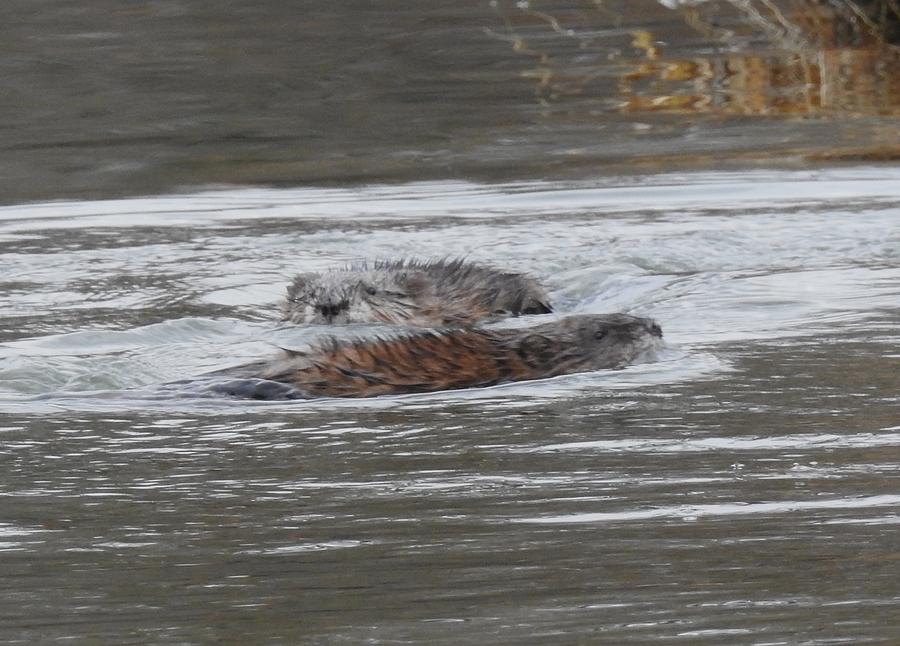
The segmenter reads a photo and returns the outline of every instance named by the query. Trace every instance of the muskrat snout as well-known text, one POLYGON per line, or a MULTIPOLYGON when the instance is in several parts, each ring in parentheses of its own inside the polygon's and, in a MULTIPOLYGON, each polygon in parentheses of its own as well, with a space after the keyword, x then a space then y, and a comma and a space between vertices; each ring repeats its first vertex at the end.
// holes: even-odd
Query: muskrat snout
POLYGON ((349 301, 345 300, 335 303, 330 303, 318 304, 316 308, 322 316, 328 319, 336 317, 343 312, 349 310, 349 301))
POLYGON ((654 336, 662 338, 663 334, 662 329, 659 324, 651 320, 649 326, 650 333, 654 336))

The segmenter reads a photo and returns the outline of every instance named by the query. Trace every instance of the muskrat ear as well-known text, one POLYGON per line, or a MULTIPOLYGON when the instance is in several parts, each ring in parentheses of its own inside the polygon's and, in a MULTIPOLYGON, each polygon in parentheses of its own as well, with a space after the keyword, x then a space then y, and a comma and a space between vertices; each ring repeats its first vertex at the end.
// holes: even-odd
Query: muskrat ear
POLYGON ((305 285, 319 279, 321 275, 317 273, 313 272, 302 272, 304 273, 299 273, 294 276, 293 283, 300 286, 305 285))
POLYGON ((294 276, 291 284, 287 288, 288 297, 290 298, 307 290, 308 286, 318 277, 318 274, 312 273, 302 273, 294 276))
POLYGON ((521 359, 527 364, 531 366, 545 365, 554 359, 555 353, 555 348, 553 342, 543 335, 537 334, 531 334, 520 340, 517 346, 516 350, 521 359))

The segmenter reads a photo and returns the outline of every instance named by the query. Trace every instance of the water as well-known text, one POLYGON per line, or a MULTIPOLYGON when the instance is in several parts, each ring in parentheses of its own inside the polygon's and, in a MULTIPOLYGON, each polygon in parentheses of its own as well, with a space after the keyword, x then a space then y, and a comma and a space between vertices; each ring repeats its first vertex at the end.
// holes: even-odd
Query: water
POLYGON ((118 0, 5 0, 0 6, 0 72, 8 90, 0 99, 0 204, 77 197, 89 199, 171 192, 206 184, 247 183, 285 186, 457 179, 510 180, 704 168, 743 167, 747 163, 796 168, 814 160, 897 160, 900 60, 896 49, 877 48, 850 35, 861 28, 859 19, 838 24, 819 2, 782 2, 781 21, 760 25, 772 1, 582 0, 421 0, 314 2, 210 0, 156 0, 126 7, 118 0))
POLYGON ((889 644, 900 634, 900 589, 897 584, 900 420, 900 176, 894 168, 848 168, 822 171, 684 174, 499 184, 450 181, 350 188, 234 189, 115 201, 42 203, 0 208, 0 552, 0 639, 7 643, 484 643, 889 644), (542 277, 561 312, 627 311, 659 319, 669 346, 659 361, 626 369, 464 391, 371 399, 275 403, 232 401, 169 391, 159 385, 272 353, 274 345, 301 345, 328 330, 280 326, 276 305, 291 274, 357 259, 405 256, 463 256, 542 277))

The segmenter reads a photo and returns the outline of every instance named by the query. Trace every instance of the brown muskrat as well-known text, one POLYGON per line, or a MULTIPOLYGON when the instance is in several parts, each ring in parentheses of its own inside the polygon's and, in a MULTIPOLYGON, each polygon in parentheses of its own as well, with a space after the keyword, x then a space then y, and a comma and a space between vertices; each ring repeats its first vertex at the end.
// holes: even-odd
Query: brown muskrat
POLYGON ((216 391, 236 396, 258 399, 292 399, 316 397, 368 397, 391 394, 427 392, 487 386, 507 382, 539 379, 572 373, 624 367, 646 352, 661 347, 662 330, 654 320, 622 314, 605 315, 577 315, 525 329, 496 329, 464 328, 416 331, 371 339, 331 339, 304 352, 286 351, 282 357, 217 372, 216 376, 231 376, 239 379, 215 387, 216 391))
POLYGON ((398 260, 356 264, 322 273, 305 273, 297 275, 287 290, 287 298, 283 305, 283 319, 296 323, 319 324, 377 323, 401 324, 415 326, 455 326, 525 314, 551 313, 547 292, 533 279, 523 274, 506 272, 456 259, 433 261, 398 260))

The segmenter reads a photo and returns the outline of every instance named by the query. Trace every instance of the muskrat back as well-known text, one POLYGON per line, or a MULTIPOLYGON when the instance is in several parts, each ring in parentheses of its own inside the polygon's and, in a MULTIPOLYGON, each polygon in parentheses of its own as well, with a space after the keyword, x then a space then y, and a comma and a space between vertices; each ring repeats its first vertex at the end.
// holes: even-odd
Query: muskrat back
POLYGON ((296 323, 320 324, 377 323, 400 324, 416 326, 456 326, 526 314, 548 313, 552 311, 548 295, 535 279, 520 273, 506 272, 456 259, 426 261, 404 260, 357 264, 320 273, 298 274, 287 289, 287 297, 282 307, 283 319, 296 323))
POLYGON ((526 329, 491 330, 476 328, 424 330, 371 339, 332 339, 305 352, 286 351, 284 357, 219 372, 217 376, 229 376, 241 378, 215 388, 227 394, 258 399, 287 399, 317 397, 369 397, 379 395, 424 392, 488 386, 506 382, 538 379, 579 372, 624 367, 646 352, 660 347, 662 332, 654 320, 621 314, 606 315, 578 315, 526 329))

